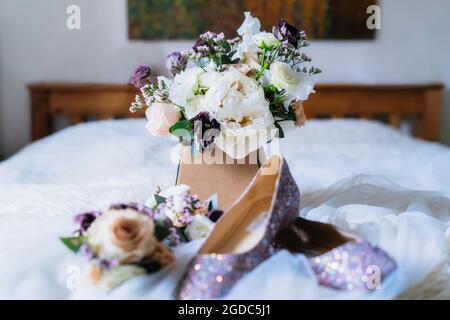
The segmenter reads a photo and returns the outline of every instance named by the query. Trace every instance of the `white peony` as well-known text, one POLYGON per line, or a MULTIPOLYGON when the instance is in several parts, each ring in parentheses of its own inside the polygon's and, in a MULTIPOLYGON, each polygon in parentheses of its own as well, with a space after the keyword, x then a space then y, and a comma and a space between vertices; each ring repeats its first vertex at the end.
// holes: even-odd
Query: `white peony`
POLYGON ((253 17, 250 12, 244 12, 245 18, 243 23, 237 31, 242 38, 242 42, 238 45, 238 53, 240 57, 246 52, 253 52, 257 51, 257 47, 254 43, 252 39, 254 35, 260 32, 261 24, 258 18, 253 17))
POLYGON ((182 72, 176 75, 171 86, 169 98, 174 103, 185 107, 185 114, 188 119, 195 117, 200 112, 205 111, 203 106, 204 96, 203 91, 207 91, 222 75, 221 73, 214 71, 208 71, 206 72, 200 68, 195 67, 193 68, 189 68, 182 72))
POLYGON ((287 94, 297 100, 304 101, 308 99, 309 94, 314 93, 314 83, 308 75, 302 72, 295 72, 288 64, 281 62, 274 62, 270 68, 270 82, 278 88, 286 90, 287 94))
POLYGON ((205 216, 201 215, 195 215, 192 221, 188 225, 185 230, 185 233, 189 240, 193 240, 205 237, 207 237, 214 227, 215 225, 210 219, 205 216))
POLYGON ((255 34, 252 38, 253 42, 257 45, 256 46, 262 49, 266 48, 266 49, 270 50, 277 46, 279 43, 278 39, 271 33, 265 32, 266 31, 255 34))
POLYGON ((157 240, 154 235, 154 223, 152 219, 147 216, 132 209, 125 209, 123 210, 110 210, 99 217, 94 221, 88 230, 87 234, 88 238, 87 242, 97 256, 106 260, 116 260, 120 263, 130 263, 137 262, 151 255, 154 251, 157 245, 157 240))
POLYGON ((271 113, 269 109, 269 103, 265 98, 264 91, 256 80, 246 76, 234 69, 223 72, 223 77, 218 80, 214 85, 210 87, 203 102, 206 110, 221 124, 221 134, 216 141, 216 145, 231 157, 237 159, 244 157, 251 152, 256 150, 267 142, 267 137, 271 135, 271 130, 274 126, 274 121, 271 113))
POLYGON ((193 98, 195 95, 194 90, 198 85, 200 75, 205 72, 200 68, 196 67, 194 68, 189 68, 176 75, 173 80, 170 90, 169 99, 170 100, 177 105, 186 106, 188 100, 193 98))

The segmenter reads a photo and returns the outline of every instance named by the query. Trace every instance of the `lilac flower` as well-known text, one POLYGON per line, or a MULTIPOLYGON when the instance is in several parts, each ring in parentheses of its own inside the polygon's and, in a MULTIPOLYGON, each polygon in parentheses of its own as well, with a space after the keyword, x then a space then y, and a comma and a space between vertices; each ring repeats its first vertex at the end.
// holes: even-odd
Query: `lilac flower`
POLYGON ((197 145, 198 150, 203 151, 211 147, 214 142, 215 138, 219 134, 220 130, 220 125, 216 119, 212 118, 208 112, 201 112, 194 117, 189 121, 193 124, 194 130, 194 141, 197 145))
POLYGON ((145 65, 139 65, 134 71, 129 80, 129 84, 131 84, 135 86, 135 87, 139 89, 143 87, 147 84, 151 84, 155 82, 156 78, 154 74, 152 72, 151 68, 145 65))
POLYGON ((280 19, 277 26, 273 28, 273 33, 278 40, 282 41, 282 43, 286 45, 289 44, 294 45, 292 46, 297 47, 298 42, 301 38, 302 33, 294 26, 290 24, 284 19, 280 19))
POLYGON ((202 39, 202 37, 201 35, 199 39, 197 39, 197 40, 192 48, 191 52, 191 56, 196 56, 197 58, 206 57, 208 56, 208 52, 213 50, 213 49, 208 43, 206 40, 202 39))
POLYGON ((184 70, 185 70, 188 60, 188 56, 177 51, 168 55, 166 59, 166 65, 167 69, 172 76, 174 76, 184 70))
POLYGON ((74 221, 79 224, 79 230, 76 230, 81 234, 82 234, 87 231, 87 230, 97 217, 98 217, 103 213, 99 211, 91 211, 93 212, 88 212, 79 214, 75 216, 74 221))

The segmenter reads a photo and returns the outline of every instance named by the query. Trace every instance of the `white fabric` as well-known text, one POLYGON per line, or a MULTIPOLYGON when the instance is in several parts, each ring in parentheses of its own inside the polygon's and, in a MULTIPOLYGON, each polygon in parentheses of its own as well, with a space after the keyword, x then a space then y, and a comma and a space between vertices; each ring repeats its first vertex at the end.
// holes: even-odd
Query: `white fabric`
MULTIPOLYGON (((281 251, 258 267, 234 287, 228 298, 261 298, 338 298, 393 298, 423 280, 429 272, 445 261, 450 240, 450 150, 446 147, 413 139, 382 125, 366 121, 342 120, 324 121, 309 121, 306 127, 292 132, 281 143, 281 148, 301 189, 302 216, 315 220, 333 223, 347 231, 366 238, 382 247, 394 257, 398 264, 398 270, 378 289, 370 294, 341 292, 317 286, 304 257, 281 251)), ((0 298, 129 298, 170 299, 185 266, 203 240, 196 241, 176 249, 177 264, 155 274, 136 278, 109 292, 83 285, 76 291, 73 280, 78 279, 76 266, 83 267, 83 260, 70 253, 58 240, 58 236, 69 235, 75 227, 71 220, 73 215, 86 210, 106 208, 111 203, 134 201, 144 202, 159 183, 163 187, 173 185, 177 166, 169 159, 175 143, 169 139, 153 138, 145 131, 144 120, 122 120, 80 124, 31 145, 15 156, 0 165, 0 298)))

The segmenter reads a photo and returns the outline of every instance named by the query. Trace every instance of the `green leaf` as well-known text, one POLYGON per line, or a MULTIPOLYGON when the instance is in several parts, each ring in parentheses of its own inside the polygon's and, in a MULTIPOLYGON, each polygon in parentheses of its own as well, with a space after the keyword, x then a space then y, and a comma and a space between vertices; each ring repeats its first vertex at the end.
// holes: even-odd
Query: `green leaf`
POLYGON ((225 50, 226 52, 230 52, 231 50, 231 45, 227 42, 229 41, 223 41, 221 45, 222 45, 222 46, 225 50))
POLYGON ((277 137, 280 138, 280 139, 285 137, 285 136, 284 132, 282 128, 278 122, 276 122, 274 123, 278 130, 278 132, 277 137))
POLYGON ((63 237, 59 239, 63 242, 64 246, 65 245, 72 251, 75 253, 77 253, 82 245, 86 243, 87 239, 87 237, 85 236, 79 236, 75 237, 63 237))
POLYGON ((159 204, 164 203, 166 202, 166 198, 162 196, 161 196, 158 194, 154 194, 154 197, 156 201, 156 204, 159 205, 159 204))
POLYGON ((184 129, 190 131, 192 131, 192 125, 190 121, 186 119, 184 119, 174 124, 174 125, 170 127, 169 132, 172 133, 177 130, 180 129, 184 129))

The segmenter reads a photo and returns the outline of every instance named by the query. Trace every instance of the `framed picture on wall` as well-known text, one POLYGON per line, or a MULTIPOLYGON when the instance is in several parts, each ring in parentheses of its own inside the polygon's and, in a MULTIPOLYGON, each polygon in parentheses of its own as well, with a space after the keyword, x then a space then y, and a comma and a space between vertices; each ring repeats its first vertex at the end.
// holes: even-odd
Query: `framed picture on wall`
POLYGON ((268 30, 282 17, 305 30, 312 39, 374 39, 374 30, 370 30, 366 27, 367 7, 378 2, 374 0, 128 0, 129 39, 155 40, 162 39, 194 39, 199 34, 207 30, 216 31, 222 31, 228 36, 233 36, 238 26, 242 23, 244 11, 250 11, 263 22, 263 29, 268 30))

